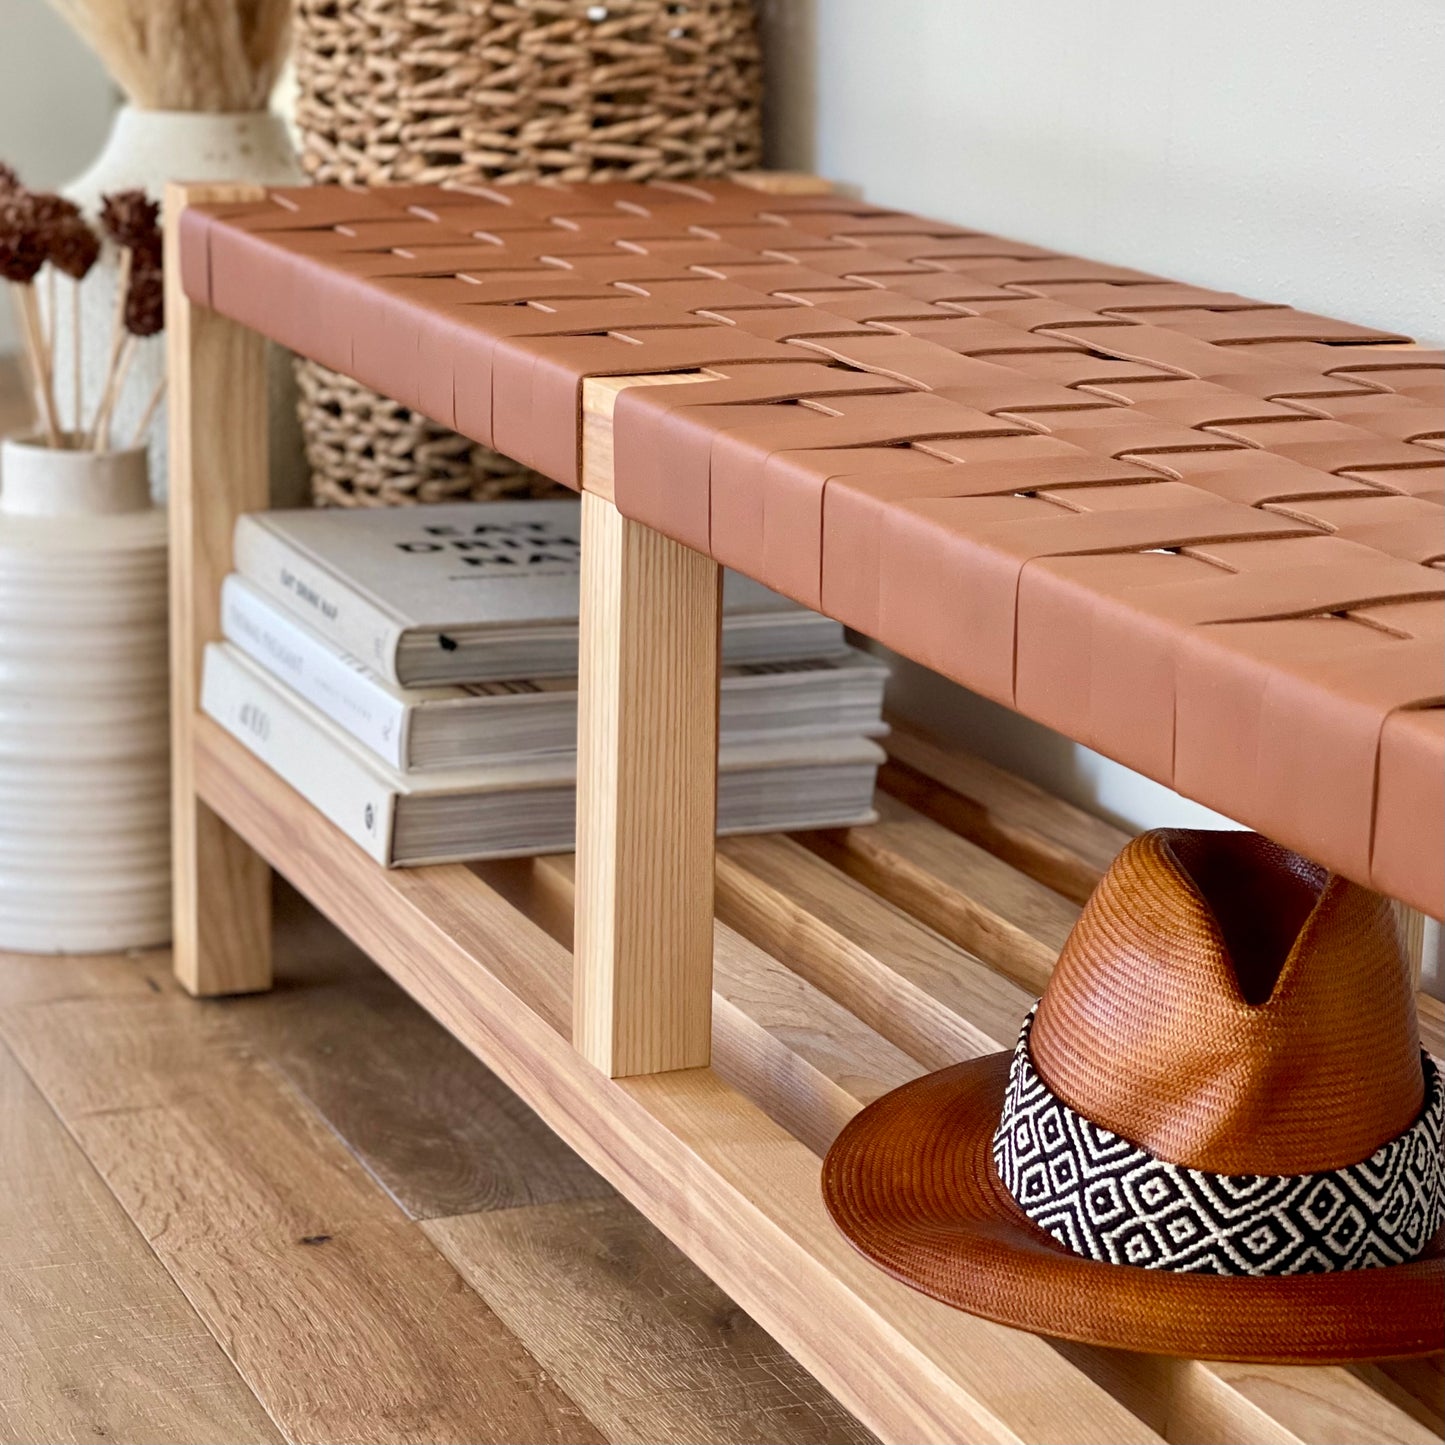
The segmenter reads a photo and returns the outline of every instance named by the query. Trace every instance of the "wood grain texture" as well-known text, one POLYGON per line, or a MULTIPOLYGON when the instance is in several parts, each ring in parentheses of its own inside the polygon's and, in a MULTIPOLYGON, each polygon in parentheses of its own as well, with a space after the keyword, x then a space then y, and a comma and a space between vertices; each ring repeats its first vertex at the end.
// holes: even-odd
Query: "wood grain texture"
POLYGON ((33 1003, 65 998, 98 997, 124 998, 153 996, 173 987, 170 952, 161 949, 132 952, 120 958, 112 955, 66 955, 58 965, 56 955, 0 953, 0 1005, 33 1003))
MULTIPOLYGON (((861 1022, 854 1014, 721 921, 714 928, 712 1064, 717 1073, 821 1157, 857 1108, 915 1077, 921 1072, 918 1062, 861 1022)), ((552 879, 552 900, 535 919, 561 943, 571 935, 573 860, 563 854, 534 860, 535 871, 552 879)), ((525 909, 526 895, 506 890, 508 897, 525 909)))
POLYGON ((613 1077, 704 1065, 709 1060, 712 953, 713 854, 716 812, 721 570, 709 559, 623 516, 603 497, 582 498, 582 561, 579 663, 577 825, 579 902, 575 943, 574 1042, 585 1058, 613 1077))
POLYGON ((239 513, 266 508, 269 501, 266 344, 262 337, 188 300, 181 282, 178 220, 186 205, 261 198, 265 191, 255 186, 170 184, 166 191, 166 335, 168 378, 171 605, 170 615, 172 748, 173 940, 176 973, 191 994, 206 996, 254 991, 270 987, 270 878, 265 865, 194 796, 190 722, 198 707, 203 645, 219 637, 219 589, 231 567, 233 527, 239 513))
POLYGON ((592 378, 584 381, 582 419, 582 489, 610 501, 614 499, 614 445, 612 428, 617 397, 623 391, 637 385, 666 385, 709 380, 714 374, 704 370, 687 372, 592 378))
POLYGON ((867 827, 799 835, 799 840, 830 863, 1037 996, 1041 993, 1078 910, 1074 904, 887 794, 878 799, 879 822, 867 827))
POLYGON ((1439 1354, 1425 1358, 1392 1360, 1354 1366, 1353 1371, 1365 1382, 1388 1397, 1433 1432, 1437 1440, 1445 1436, 1445 1355, 1439 1354))
MULTIPOLYGON (((789 1355, 579 1159, 479 1062, 372 965, 348 968, 349 943, 303 903, 296 909, 283 897, 278 907, 277 960, 283 986, 245 1004, 250 1039, 297 1084, 383 1187, 411 1213, 429 1216, 428 1235, 569 1396, 614 1440, 846 1442, 872 1438, 789 1355), (315 981, 312 987, 286 987, 299 975, 315 981), (437 1219, 449 1202, 458 1217, 437 1219)), ((571 869, 553 876, 564 895, 553 936, 571 939, 571 869)), ((529 859, 487 868, 533 875, 529 859)))
POLYGON ((1205 1371, 1171 1362, 1171 1372, 1180 1376, 1173 1402, 1172 1429, 1179 1435, 1211 1445, 1231 1445, 1246 1428, 1254 1439, 1291 1445, 1365 1445, 1374 1442, 1426 1445, 1439 1439, 1439 1431, 1394 1405, 1350 1368, 1316 1369, 1218 1364, 1205 1371))
POLYGON ((1096 883, 1129 838, 1128 833, 963 750, 949 746, 912 722, 890 713, 890 735, 883 741, 890 757, 885 786, 899 798, 1038 881, 1082 905, 1096 883))
POLYGON ((618 1198, 430 1221, 426 1232, 461 1273, 611 1440, 701 1445, 764 1441, 774 1445, 864 1445, 873 1438, 816 1381, 640 1214, 618 1198))
POLYGON ((1418 1016, 1422 1043, 1438 1060, 1445 1059, 1445 1004, 1428 994, 1418 993, 1417 998, 1418 1016))
POLYGON ((1015 1036, 1034 996, 788 838, 775 836, 723 839, 718 850, 718 916, 927 1068, 937 1068, 998 1049, 997 1038, 1015 1036))
MULTIPOLYGON (((9 1051, 0 1045, 0 1154, 5 1182, 0 1192, 0 1441, 142 1441, 184 1444, 204 1440, 275 1442, 282 1438, 204 1324, 9 1051)), ((66 964, 47 958, 52 973, 66 964)))
POLYGON ((1419 1409, 1403 1408, 1391 1390, 1374 1383, 1357 1367, 1300 1367, 1198 1362, 1136 1355, 1062 1343, 1057 1347, 1123 1400, 1170 1441, 1199 1445, 1365 1445, 1375 1442, 1420 1445, 1439 1438, 1419 1409))
MULTIPOLYGON (((793 1359, 607 1186, 483 1067, 289 887, 276 900, 277 989, 228 1006, 240 1019, 235 1042, 282 1068, 381 1187, 406 1207, 493 1210, 440 1222, 447 1235, 427 1232, 527 1349, 611 1439, 821 1442, 872 1438, 793 1359)), ((24 1147, 8 1151, 28 1180, 63 1173, 66 1203, 53 1211, 64 1240, 41 1273, 27 1269, 23 1296, 6 1293, 5 1245, 20 1240, 30 1259, 33 1230, 10 1229, 0 1200, 0 1310, 13 1304, 15 1324, 0 1333, 19 1347, 43 1330, 47 1353, 43 1368, 18 1357, 24 1375, 7 1375, 1 1344, 0 1439, 279 1439, 261 1408, 52 1112, 38 1104, 49 1123, 36 1158, 24 1147), (170 1380, 177 1334, 130 1274, 131 1256, 71 1206, 71 1170, 54 1168, 54 1152, 67 1150, 215 1358, 263 1427, 253 1435, 229 1423, 218 1405, 214 1427, 179 1386, 175 1402, 158 1396, 153 1382, 170 1380), (36 1281, 56 1296, 55 1275, 95 1237, 106 1272, 120 1268, 128 1298, 113 1300, 98 1269, 83 1280, 91 1304, 76 1307, 82 1348, 53 1326, 36 1281), (97 1357, 108 1342, 105 1310, 124 1315, 138 1303, 141 1316, 124 1339, 123 1373, 97 1357), (70 1431, 55 1423, 57 1406, 72 1402, 78 1422, 70 1431), (54 1364, 78 1360, 83 1369, 57 1383, 54 1364), (167 1408, 184 1411, 185 1428, 166 1429, 167 1408)), ((46 961, 48 969, 24 970, 25 955, 3 958, 3 1002, 21 1003, 83 997, 162 1001, 175 990, 164 954, 46 961)), ((197 1391, 217 1391, 211 1374, 197 1364, 187 1371, 197 1391)), ((0 1109, 8 1082, 0 1053, 0 1109)), ((563 935, 570 936, 570 882, 563 935)), ((83 1026, 71 1045, 87 1046, 83 1026)), ((321 1422, 315 1438, 334 1438, 321 1422)))
POLYGON ((817 1156, 707 1070, 678 1071, 613 1081, 585 1063, 566 1041, 567 952, 470 870, 461 867, 383 872, 207 719, 197 719, 197 773, 204 797, 384 968, 511 1087, 869 1427, 885 1439, 911 1442, 973 1440, 1152 1440, 1156 1435, 1042 1341, 951 1311, 891 1281, 851 1250, 829 1223, 817 1188, 817 1156))
POLYGON ((1397 917, 1401 940, 1414 983, 1418 988, 1425 959, 1428 918, 1426 914, 1397 901, 1391 901, 1397 917))
POLYGON ((0 1030, 164 1265, 287 1438, 391 1442, 449 1440, 600 1441, 599 1434, 421 1234, 375 1186, 344 1146, 256 1051, 243 1004, 203 1010, 170 987, 142 999, 74 998, 0 1010, 0 1030))
POLYGON ((569 1149, 512 1092, 377 970, 369 982, 276 991, 246 1008, 252 1038, 410 1218, 421 1219, 612 1195, 612 1189, 569 1149))
MULTIPOLYGON (((750 1270, 766 1288, 773 1308, 784 1311, 790 1320, 816 1322, 830 1336, 832 1353, 849 1331, 849 1320, 833 1311, 828 1285, 847 1279, 858 1303, 876 1311, 882 1304, 937 1373, 913 1402, 921 1420, 950 1397, 949 1376, 964 1378, 972 1418, 956 1433, 964 1439, 991 1438, 1001 1429, 1016 1440, 1073 1438, 1103 1424, 1077 1384, 1054 1374, 1062 1358, 1049 1347, 1049 1360, 1014 1353, 1014 1346, 1045 1343, 1037 1338, 989 1326, 987 1321, 944 1308, 911 1291, 907 1300, 894 1300, 895 1284, 875 1268, 856 1278, 851 1248, 829 1224, 820 1202, 814 1161, 799 1158, 797 1142, 751 1125, 745 1103, 706 1070, 620 1081, 620 1086, 674 1137, 689 1144, 680 1179, 688 1198, 710 1190, 736 1213, 734 1227, 719 1231, 694 1212, 679 1221, 674 1241, 711 1271, 727 1266, 750 1270), (763 1240, 782 1241, 786 1256, 759 1247, 763 1240)), ((874 1347, 896 1371, 906 1357, 897 1350, 902 1338, 880 1335, 874 1347)), ((933 1438, 921 1423, 903 1439, 933 1438)), ((1148 1427, 1129 1416, 1128 1435, 1148 1427)), ((849 1367, 857 1372, 863 1360, 850 1350, 849 1367)))
POLYGON ((776 195, 817 195, 830 194, 837 188, 833 182, 821 177, 805 172, 774 170, 756 170, 732 173, 730 178, 738 184, 763 192, 776 195))

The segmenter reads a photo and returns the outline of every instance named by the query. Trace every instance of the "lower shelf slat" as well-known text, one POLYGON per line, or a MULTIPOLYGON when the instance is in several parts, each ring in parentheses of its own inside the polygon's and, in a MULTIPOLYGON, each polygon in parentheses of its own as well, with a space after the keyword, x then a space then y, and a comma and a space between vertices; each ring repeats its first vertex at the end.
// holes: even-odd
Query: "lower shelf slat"
MULTIPOLYGON (((570 860, 383 872, 206 718, 197 719, 196 775, 201 796, 772 1333, 884 1440, 1015 1440, 1424 1441, 1436 1438, 1418 1394, 1429 1372, 1208 1365, 1065 1348, 946 1309, 891 1281, 856 1255, 830 1226, 819 1197, 817 1156, 850 1114, 882 1090, 950 1059, 1006 1046, 1028 999, 1017 972, 1047 976, 1054 932, 1076 907, 994 858, 975 866, 1003 882, 1006 918, 966 894, 988 967, 932 921, 871 892, 852 869, 835 868, 826 850, 784 838, 730 840, 720 852, 713 1068, 610 1082, 570 1049, 570 860)), ((934 820, 893 810, 889 848, 905 858, 920 834, 948 865, 955 835, 934 820)), ((828 837, 844 853, 858 834, 828 837)), ((940 904, 956 919, 957 898, 940 904)))

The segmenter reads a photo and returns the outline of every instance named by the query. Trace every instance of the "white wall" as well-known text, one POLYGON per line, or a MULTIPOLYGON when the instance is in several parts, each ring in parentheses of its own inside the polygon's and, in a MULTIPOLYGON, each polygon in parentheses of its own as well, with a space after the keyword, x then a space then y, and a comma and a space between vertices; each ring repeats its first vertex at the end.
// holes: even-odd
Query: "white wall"
MULTIPOLYGON (((1096 258, 1436 339, 1445 338, 1445 4, 1434 0, 1048 0, 765 0, 770 162, 854 184, 871 200, 1096 258)), ((995 759, 1118 821, 1141 827, 1211 818, 1190 802, 919 669, 902 666, 894 702, 995 759)))
MULTIPOLYGON (((27 185, 37 189, 56 189, 84 169, 101 147, 119 98, 101 65, 45 0, 0 0, 3 11, 3 41, 0 45, 0 159, 16 168, 27 185)), ((0 354, 13 350, 16 344, 11 307, 0 307, 0 354)))
POLYGON ((1034 0, 773 0, 767 4, 773 162, 860 184, 870 199, 1023 239, 1436 339, 1445 339, 1445 11, 1438 0, 1034 0))

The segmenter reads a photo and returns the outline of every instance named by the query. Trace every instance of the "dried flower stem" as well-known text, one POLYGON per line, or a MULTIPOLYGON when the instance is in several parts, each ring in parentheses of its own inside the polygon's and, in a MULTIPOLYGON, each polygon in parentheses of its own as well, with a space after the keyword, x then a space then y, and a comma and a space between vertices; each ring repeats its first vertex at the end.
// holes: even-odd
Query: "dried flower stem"
POLYGON ((146 405, 132 437, 130 445, 136 447, 144 444, 147 435, 162 401, 166 390, 166 378, 163 374, 159 379, 146 405))
POLYGON ((133 252, 128 248, 122 250, 117 272, 110 352, 105 369, 105 385, 98 403, 91 430, 86 443, 87 449, 98 450, 103 428, 107 426, 110 409, 113 405, 117 389, 117 374, 127 336, 124 324, 125 307, 133 266, 133 252))
POLYGON ((40 416, 50 447, 61 446, 61 436, 51 376, 51 367, 35 290, 32 284, 18 284, 11 287, 16 299, 40 416))
POLYGON ((96 435, 93 449, 99 452, 109 449, 111 424, 116 406, 123 391, 138 345, 137 338, 127 333, 124 340, 117 364, 111 376, 96 424, 96 435))
POLYGON ((75 445, 79 447, 83 434, 83 382, 82 349, 83 335, 81 282, 77 280, 71 284, 72 376, 73 391, 72 402, 72 437, 75 445))
POLYGON ((7 288, 11 297, 15 319, 25 352, 26 371, 31 384, 32 398, 38 411, 40 408, 38 386, 38 359, 35 354, 19 286, 11 284, 7 288))
POLYGON ((30 383, 31 399, 36 414, 44 425, 45 412, 40 386, 42 359, 38 351, 22 295, 23 287, 13 284, 9 288, 12 299, 15 315, 25 353, 26 371, 30 383))

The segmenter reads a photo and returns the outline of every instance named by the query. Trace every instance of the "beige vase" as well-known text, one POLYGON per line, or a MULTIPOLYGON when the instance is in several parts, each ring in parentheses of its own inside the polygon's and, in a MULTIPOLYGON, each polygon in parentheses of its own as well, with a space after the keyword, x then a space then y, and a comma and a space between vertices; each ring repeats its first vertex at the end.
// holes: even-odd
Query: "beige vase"
POLYGON ((96 455, 7 440, 0 447, 0 948, 43 953, 112 951, 165 943, 170 934, 170 876, 166 529, 164 512, 151 504, 146 456, 142 449, 96 455))

